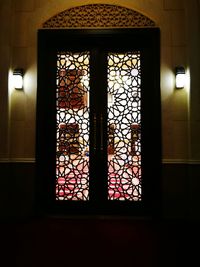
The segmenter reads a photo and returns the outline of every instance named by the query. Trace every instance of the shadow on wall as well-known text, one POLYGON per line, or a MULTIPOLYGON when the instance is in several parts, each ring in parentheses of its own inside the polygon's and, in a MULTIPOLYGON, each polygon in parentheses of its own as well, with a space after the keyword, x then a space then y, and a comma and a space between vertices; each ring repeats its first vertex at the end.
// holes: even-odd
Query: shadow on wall
POLYGON ((1 175, 0 184, 0 219, 24 217, 28 216, 32 216, 34 211, 34 202, 35 180, 35 163, 15 163, 7 162, 0 164, 0 177, 1 175))
MULTIPOLYGON (((162 219, 200 220, 199 205, 200 167, 199 165, 177 164, 163 164, 162 179, 162 219), (199 184, 199 186, 195 185, 199 184)), ((32 216, 34 215, 35 188, 35 163, 0 163, 0 170, 1 177, 0 182, 0 221, 9 218, 22 218, 32 216)))

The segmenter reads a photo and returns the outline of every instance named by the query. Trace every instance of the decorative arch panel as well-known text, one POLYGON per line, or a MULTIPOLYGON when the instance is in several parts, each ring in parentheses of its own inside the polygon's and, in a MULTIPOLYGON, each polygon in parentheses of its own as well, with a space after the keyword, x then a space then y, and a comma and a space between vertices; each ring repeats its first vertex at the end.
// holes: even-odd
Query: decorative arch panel
POLYGON ((124 28, 131 27, 129 28, 136 27, 155 27, 155 22, 149 18, 142 14, 134 10, 124 7, 116 5, 102 4, 90 4, 88 5, 84 5, 71 8, 63 11, 47 20, 47 21, 43 23, 43 28, 121 28, 126 27, 124 28))

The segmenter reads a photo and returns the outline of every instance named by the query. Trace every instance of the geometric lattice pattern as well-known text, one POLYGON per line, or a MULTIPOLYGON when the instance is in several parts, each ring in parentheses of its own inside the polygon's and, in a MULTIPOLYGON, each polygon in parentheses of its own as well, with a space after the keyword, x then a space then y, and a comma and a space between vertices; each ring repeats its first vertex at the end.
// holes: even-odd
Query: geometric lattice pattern
POLYGON ((43 23, 43 28, 87 28, 102 27, 100 28, 110 27, 114 28, 125 27, 155 27, 155 22, 150 19, 142 14, 138 12, 128 8, 116 5, 102 4, 87 4, 89 5, 78 6, 65 10, 54 16, 43 23))
POLYGON ((139 201, 142 199, 141 176, 141 79, 140 56, 140 52, 136 51, 131 53, 109 53, 108 58, 108 138, 108 200, 122 200, 139 201))
POLYGON ((70 52, 61 52, 57 54, 57 72, 56 109, 57 122, 56 135, 57 133, 56 142, 56 200, 89 200, 89 116, 89 109, 88 105, 89 91, 89 53, 87 52, 74 53, 70 52))
MULTIPOLYGON (((139 201, 142 199, 141 176, 141 81, 140 54, 138 51, 123 53, 108 53, 107 79, 108 85, 107 89, 108 101, 108 119, 107 123, 108 131, 108 200, 120 200, 139 201)), ((80 200, 84 201, 89 200, 89 95, 90 88, 89 83, 90 76, 89 71, 89 52, 71 53, 73 52, 61 52, 57 54, 57 71, 56 108, 57 124, 56 132, 57 136, 56 141, 56 200, 80 200)))

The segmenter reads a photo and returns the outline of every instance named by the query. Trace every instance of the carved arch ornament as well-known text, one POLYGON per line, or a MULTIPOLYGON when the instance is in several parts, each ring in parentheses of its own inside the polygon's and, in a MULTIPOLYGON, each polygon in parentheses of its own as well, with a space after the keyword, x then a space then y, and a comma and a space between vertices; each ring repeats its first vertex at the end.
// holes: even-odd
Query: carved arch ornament
POLYGON ((150 19, 142 14, 136 11, 120 6, 116 5, 102 4, 89 4, 87 5, 79 6, 68 9, 52 17, 43 23, 43 28, 110 28, 145 27, 156 27, 155 22, 150 19))

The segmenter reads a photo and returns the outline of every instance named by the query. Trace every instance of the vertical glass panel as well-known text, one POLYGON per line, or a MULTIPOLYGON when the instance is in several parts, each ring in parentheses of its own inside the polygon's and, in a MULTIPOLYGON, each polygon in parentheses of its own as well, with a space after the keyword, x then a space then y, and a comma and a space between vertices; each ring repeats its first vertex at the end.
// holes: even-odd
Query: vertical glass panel
POLYGON ((108 53, 108 125, 108 189, 108 200, 121 200, 140 201, 142 198, 141 183, 141 104, 141 80, 140 57, 140 53, 138 51, 121 54, 113 53, 108 53))
POLYGON ((57 79, 56 104, 57 120, 56 135, 57 133, 56 142, 56 200, 84 200, 82 201, 89 200, 89 52, 71 53, 73 52, 61 52, 57 54, 57 79))

